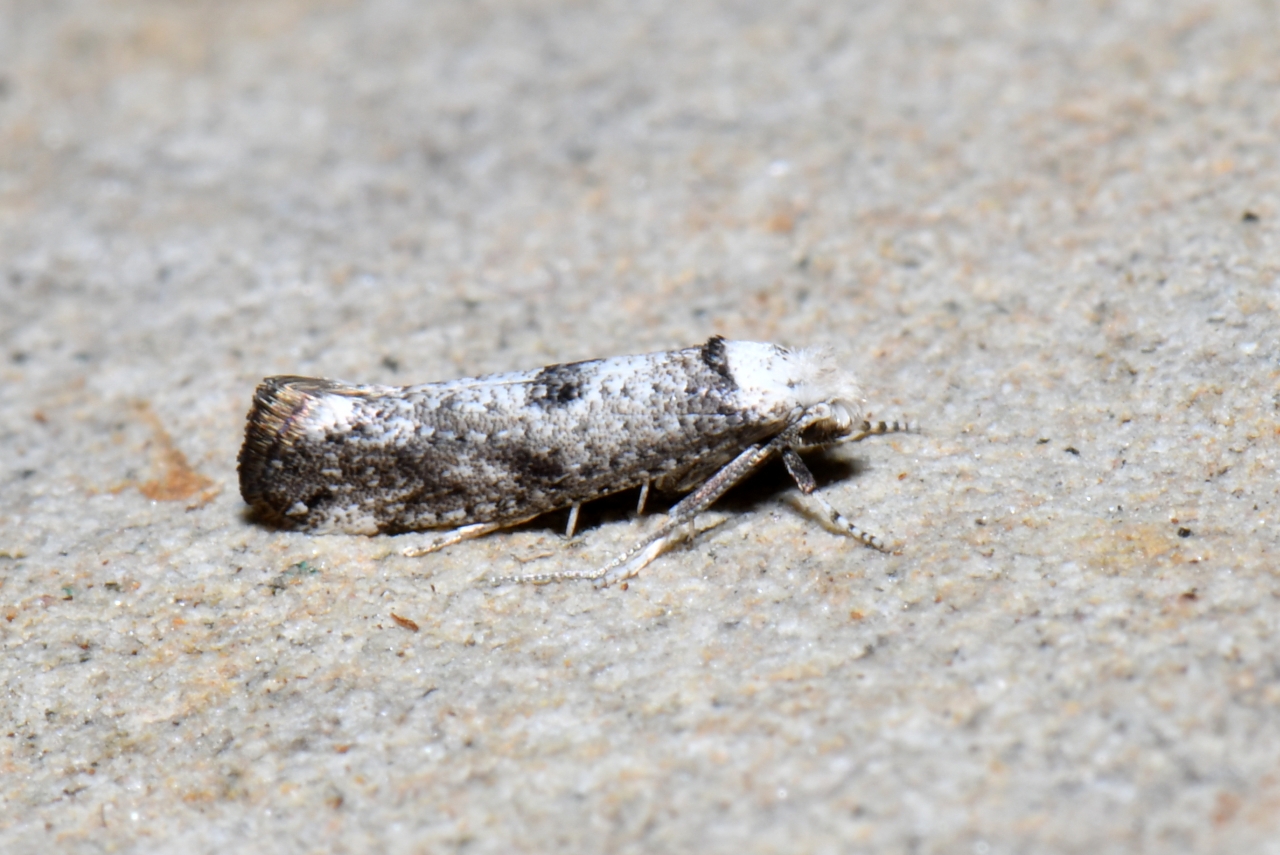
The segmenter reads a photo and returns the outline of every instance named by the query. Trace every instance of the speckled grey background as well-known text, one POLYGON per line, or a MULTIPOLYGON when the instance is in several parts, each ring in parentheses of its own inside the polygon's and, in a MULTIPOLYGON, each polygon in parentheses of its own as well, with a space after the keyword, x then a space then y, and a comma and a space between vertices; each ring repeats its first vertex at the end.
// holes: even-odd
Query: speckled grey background
POLYGON ((0 849, 6 852, 974 852, 1280 852, 1280 580, 1277 560, 1280 357, 1280 9, 1275 2, 1174 3, 214 2, 0 0, 0 672, 0 849), (918 419, 922 434, 871 440, 814 462, 828 498, 899 547, 885 557, 825 530, 773 469, 726 497, 699 538, 655 563, 625 590, 575 585, 484 588, 488 574, 592 566, 634 542, 645 526, 618 504, 592 509, 580 538, 563 543, 557 518, 411 561, 398 555, 409 539, 302 536, 263 529, 244 519, 233 463, 252 389, 262 375, 287 372, 404 383, 697 343, 709 335, 833 346, 864 381, 874 414, 918 419))

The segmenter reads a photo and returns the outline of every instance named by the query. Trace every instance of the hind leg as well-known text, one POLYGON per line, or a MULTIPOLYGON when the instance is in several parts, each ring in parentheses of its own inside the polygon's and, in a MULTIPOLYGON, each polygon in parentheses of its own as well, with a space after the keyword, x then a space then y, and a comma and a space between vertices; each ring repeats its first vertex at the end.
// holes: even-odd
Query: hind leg
POLYGON ((533 515, 526 518, 512 521, 481 523, 470 524, 453 530, 442 535, 422 546, 407 548, 401 552, 406 557, 420 557, 467 540, 474 539, 504 528, 515 526, 532 519, 538 515, 533 515))

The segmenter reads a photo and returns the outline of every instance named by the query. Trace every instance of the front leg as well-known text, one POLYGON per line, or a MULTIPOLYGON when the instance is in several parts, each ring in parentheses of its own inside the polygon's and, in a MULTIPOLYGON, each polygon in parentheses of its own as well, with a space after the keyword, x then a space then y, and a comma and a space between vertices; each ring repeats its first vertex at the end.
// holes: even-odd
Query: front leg
MULTIPOLYGON (((811 497, 820 504, 833 524, 865 545, 883 552, 888 551, 882 539, 875 535, 864 531, 831 505, 826 499, 816 492, 816 482, 812 474, 793 447, 787 446, 781 453, 784 464, 802 493, 811 497)), ((880 422, 881 427, 886 423, 880 422)))

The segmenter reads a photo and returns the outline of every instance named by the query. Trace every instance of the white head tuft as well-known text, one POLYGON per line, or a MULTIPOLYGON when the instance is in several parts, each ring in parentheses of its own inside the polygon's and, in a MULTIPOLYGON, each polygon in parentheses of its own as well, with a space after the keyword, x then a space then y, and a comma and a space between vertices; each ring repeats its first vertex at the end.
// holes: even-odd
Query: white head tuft
POLYGON ((794 350, 767 343, 728 341, 725 345, 725 352, 731 375, 738 386, 745 406, 771 411, 790 411, 798 408, 822 417, 811 426, 815 434, 836 437, 850 432, 861 419, 862 393, 852 375, 840 367, 833 353, 825 348, 794 350))

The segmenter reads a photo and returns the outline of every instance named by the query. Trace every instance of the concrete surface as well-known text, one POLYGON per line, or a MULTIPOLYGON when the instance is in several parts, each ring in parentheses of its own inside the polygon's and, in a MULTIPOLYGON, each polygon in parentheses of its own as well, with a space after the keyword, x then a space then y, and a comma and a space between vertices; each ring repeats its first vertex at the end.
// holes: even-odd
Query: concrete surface
POLYGON ((1280 581, 1278 577, 1280 9, 1275 2, 1072 3, 212 2, 3 0, 0 4, 0 671, 0 851, 91 852, 1280 852, 1280 581), (251 392, 261 376, 286 372, 401 384, 697 343, 710 335, 833 346, 863 378, 874 413, 918 419, 923 433, 869 441, 815 461, 826 497, 899 547, 885 557, 829 533, 773 469, 726 497, 701 536, 623 588, 481 586, 488 574, 592 566, 631 544, 655 518, 631 520, 624 500, 585 513, 580 538, 564 544, 555 518, 412 561, 398 554, 409 538, 312 537, 263 529, 244 519, 234 466, 251 392))

